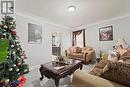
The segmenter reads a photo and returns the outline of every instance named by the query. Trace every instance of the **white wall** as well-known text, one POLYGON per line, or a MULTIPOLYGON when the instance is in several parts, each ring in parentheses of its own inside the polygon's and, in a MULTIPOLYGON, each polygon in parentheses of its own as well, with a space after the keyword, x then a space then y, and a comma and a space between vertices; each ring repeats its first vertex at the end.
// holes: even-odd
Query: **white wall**
POLYGON ((86 25, 75 28, 75 30, 80 29, 84 29, 85 27, 86 31, 86 44, 90 45, 96 49, 94 50, 98 50, 100 46, 101 48, 101 50, 106 51, 110 50, 111 48, 112 50, 112 46, 114 46, 119 38, 124 37, 124 38, 126 41, 126 42, 130 44, 130 16, 128 16, 126 17, 117 18, 113 19, 104 21, 99 23, 88 25, 86 25), (113 41, 99 41, 99 28, 107 26, 109 26, 112 25, 113 27, 113 41))
POLYGON ((68 30, 62 27, 61 27, 54 25, 46 23, 43 21, 39 20, 35 18, 30 18, 32 17, 17 14, 16 17, 16 28, 18 35, 19 37, 20 35, 20 41, 23 49, 25 49, 27 56, 28 57, 27 62, 30 66, 34 66, 39 65, 45 63, 49 61, 51 61, 52 47, 51 49, 52 45, 52 33, 56 32, 60 32, 61 34, 62 43, 60 44, 62 44, 62 48, 63 50, 71 46, 71 40, 70 38, 71 30, 68 29, 68 30), (42 25, 43 38, 42 43, 43 44, 28 44, 28 23, 32 23, 40 25, 42 25))

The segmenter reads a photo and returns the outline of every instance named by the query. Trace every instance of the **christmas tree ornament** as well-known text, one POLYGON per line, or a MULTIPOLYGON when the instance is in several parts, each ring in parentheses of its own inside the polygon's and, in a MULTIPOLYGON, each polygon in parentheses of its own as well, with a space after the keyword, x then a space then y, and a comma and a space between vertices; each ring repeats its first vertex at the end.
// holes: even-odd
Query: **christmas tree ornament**
POLYGON ((17 38, 15 41, 16 42, 18 42, 17 38))
POLYGON ((16 45, 19 46, 18 42, 16 45))
POLYGON ((20 73, 17 74, 20 75, 20 73))
POLYGON ((6 33, 3 33, 3 36, 6 36, 6 33))
POLYGON ((21 65, 20 61, 18 64, 19 65, 21 65))
POLYGON ((4 27, 4 28, 8 28, 5 24, 4 27))
POLYGON ((11 45, 12 49, 14 46, 15 45, 11 45))
POLYGON ((19 40, 19 36, 16 36, 16 40, 19 40))
POLYGON ((12 71, 13 69, 14 68, 10 68, 9 71, 12 71))
POLYGON ((22 60, 24 57, 25 56, 21 56, 22 60))
POLYGON ((8 84, 10 80, 8 79, 6 79, 5 82, 5 84, 8 84))
POLYGON ((28 72, 28 69, 25 69, 24 72, 28 72))
POLYGON ((10 24, 13 24, 15 22, 10 22, 10 24))
POLYGON ((14 28, 12 31, 11 29, 11 34, 15 36, 16 34, 16 30, 14 28))
POLYGON ((12 53, 15 55, 15 52, 12 53))
POLYGON ((20 69, 16 69, 17 73, 19 70, 20 69))
POLYGON ((21 58, 18 58, 18 60, 21 60, 21 58))
POLYGON ((16 67, 16 64, 13 64, 13 67, 16 67))
POLYGON ((17 48, 17 50, 20 50, 20 48, 17 48))

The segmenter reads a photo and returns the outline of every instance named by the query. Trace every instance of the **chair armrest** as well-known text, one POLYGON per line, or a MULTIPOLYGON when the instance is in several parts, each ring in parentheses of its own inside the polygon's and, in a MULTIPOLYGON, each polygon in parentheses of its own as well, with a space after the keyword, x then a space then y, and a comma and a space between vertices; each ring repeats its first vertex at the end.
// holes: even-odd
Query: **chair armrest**
POLYGON ((97 76, 92 75, 87 73, 87 72, 79 70, 77 70, 74 74, 72 80, 72 85, 77 87, 81 87, 79 86, 84 87, 126 87, 121 85, 120 85, 116 83, 110 81, 97 76))

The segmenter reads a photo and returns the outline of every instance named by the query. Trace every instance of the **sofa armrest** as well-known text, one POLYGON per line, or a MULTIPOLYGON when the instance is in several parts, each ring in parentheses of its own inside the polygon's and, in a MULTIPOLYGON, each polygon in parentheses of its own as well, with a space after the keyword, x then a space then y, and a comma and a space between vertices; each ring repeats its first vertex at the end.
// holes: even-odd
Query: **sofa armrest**
POLYGON ((86 60, 87 59, 85 59, 88 53, 86 50, 83 54, 83 58, 86 60))
POLYGON ((79 70, 78 70, 74 73, 72 81, 72 85, 78 87, 126 87, 121 85, 118 84, 105 79, 101 78, 100 77, 89 74, 87 72, 79 70))
POLYGON ((95 54, 93 50, 91 51, 85 51, 83 55, 83 59, 84 58, 86 62, 90 62, 89 61, 94 59, 95 55, 95 54))

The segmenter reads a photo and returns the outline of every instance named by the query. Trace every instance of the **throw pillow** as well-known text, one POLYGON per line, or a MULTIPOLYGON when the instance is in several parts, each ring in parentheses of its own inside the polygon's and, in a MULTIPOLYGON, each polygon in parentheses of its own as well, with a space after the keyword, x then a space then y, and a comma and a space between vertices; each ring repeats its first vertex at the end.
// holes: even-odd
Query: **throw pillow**
POLYGON ((130 52, 129 51, 125 52, 122 56, 121 54, 120 59, 123 57, 128 56, 130 56, 130 52))
POLYGON ((83 48, 77 47, 77 53, 81 53, 82 49, 83 48))
POLYGON ((121 56, 125 54, 127 51, 127 50, 120 47, 118 47, 115 51, 119 53, 121 56))
POLYGON ((109 50, 108 60, 114 62, 118 61, 117 53, 113 51, 109 50))
POLYGON ((73 50, 74 53, 76 53, 77 47, 74 47, 73 50))
POLYGON ((68 53, 73 53, 73 51, 74 47, 70 47, 68 51, 68 53))
POLYGON ((95 67, 103 69, 109 61, 109 60, 105 58, 100 61, 100 62, 95 65, 95 67))
POLYGON ((81 53, 81 50, 83 50, 79 47, 74 47, 73 52, 76 53, 81 53))

